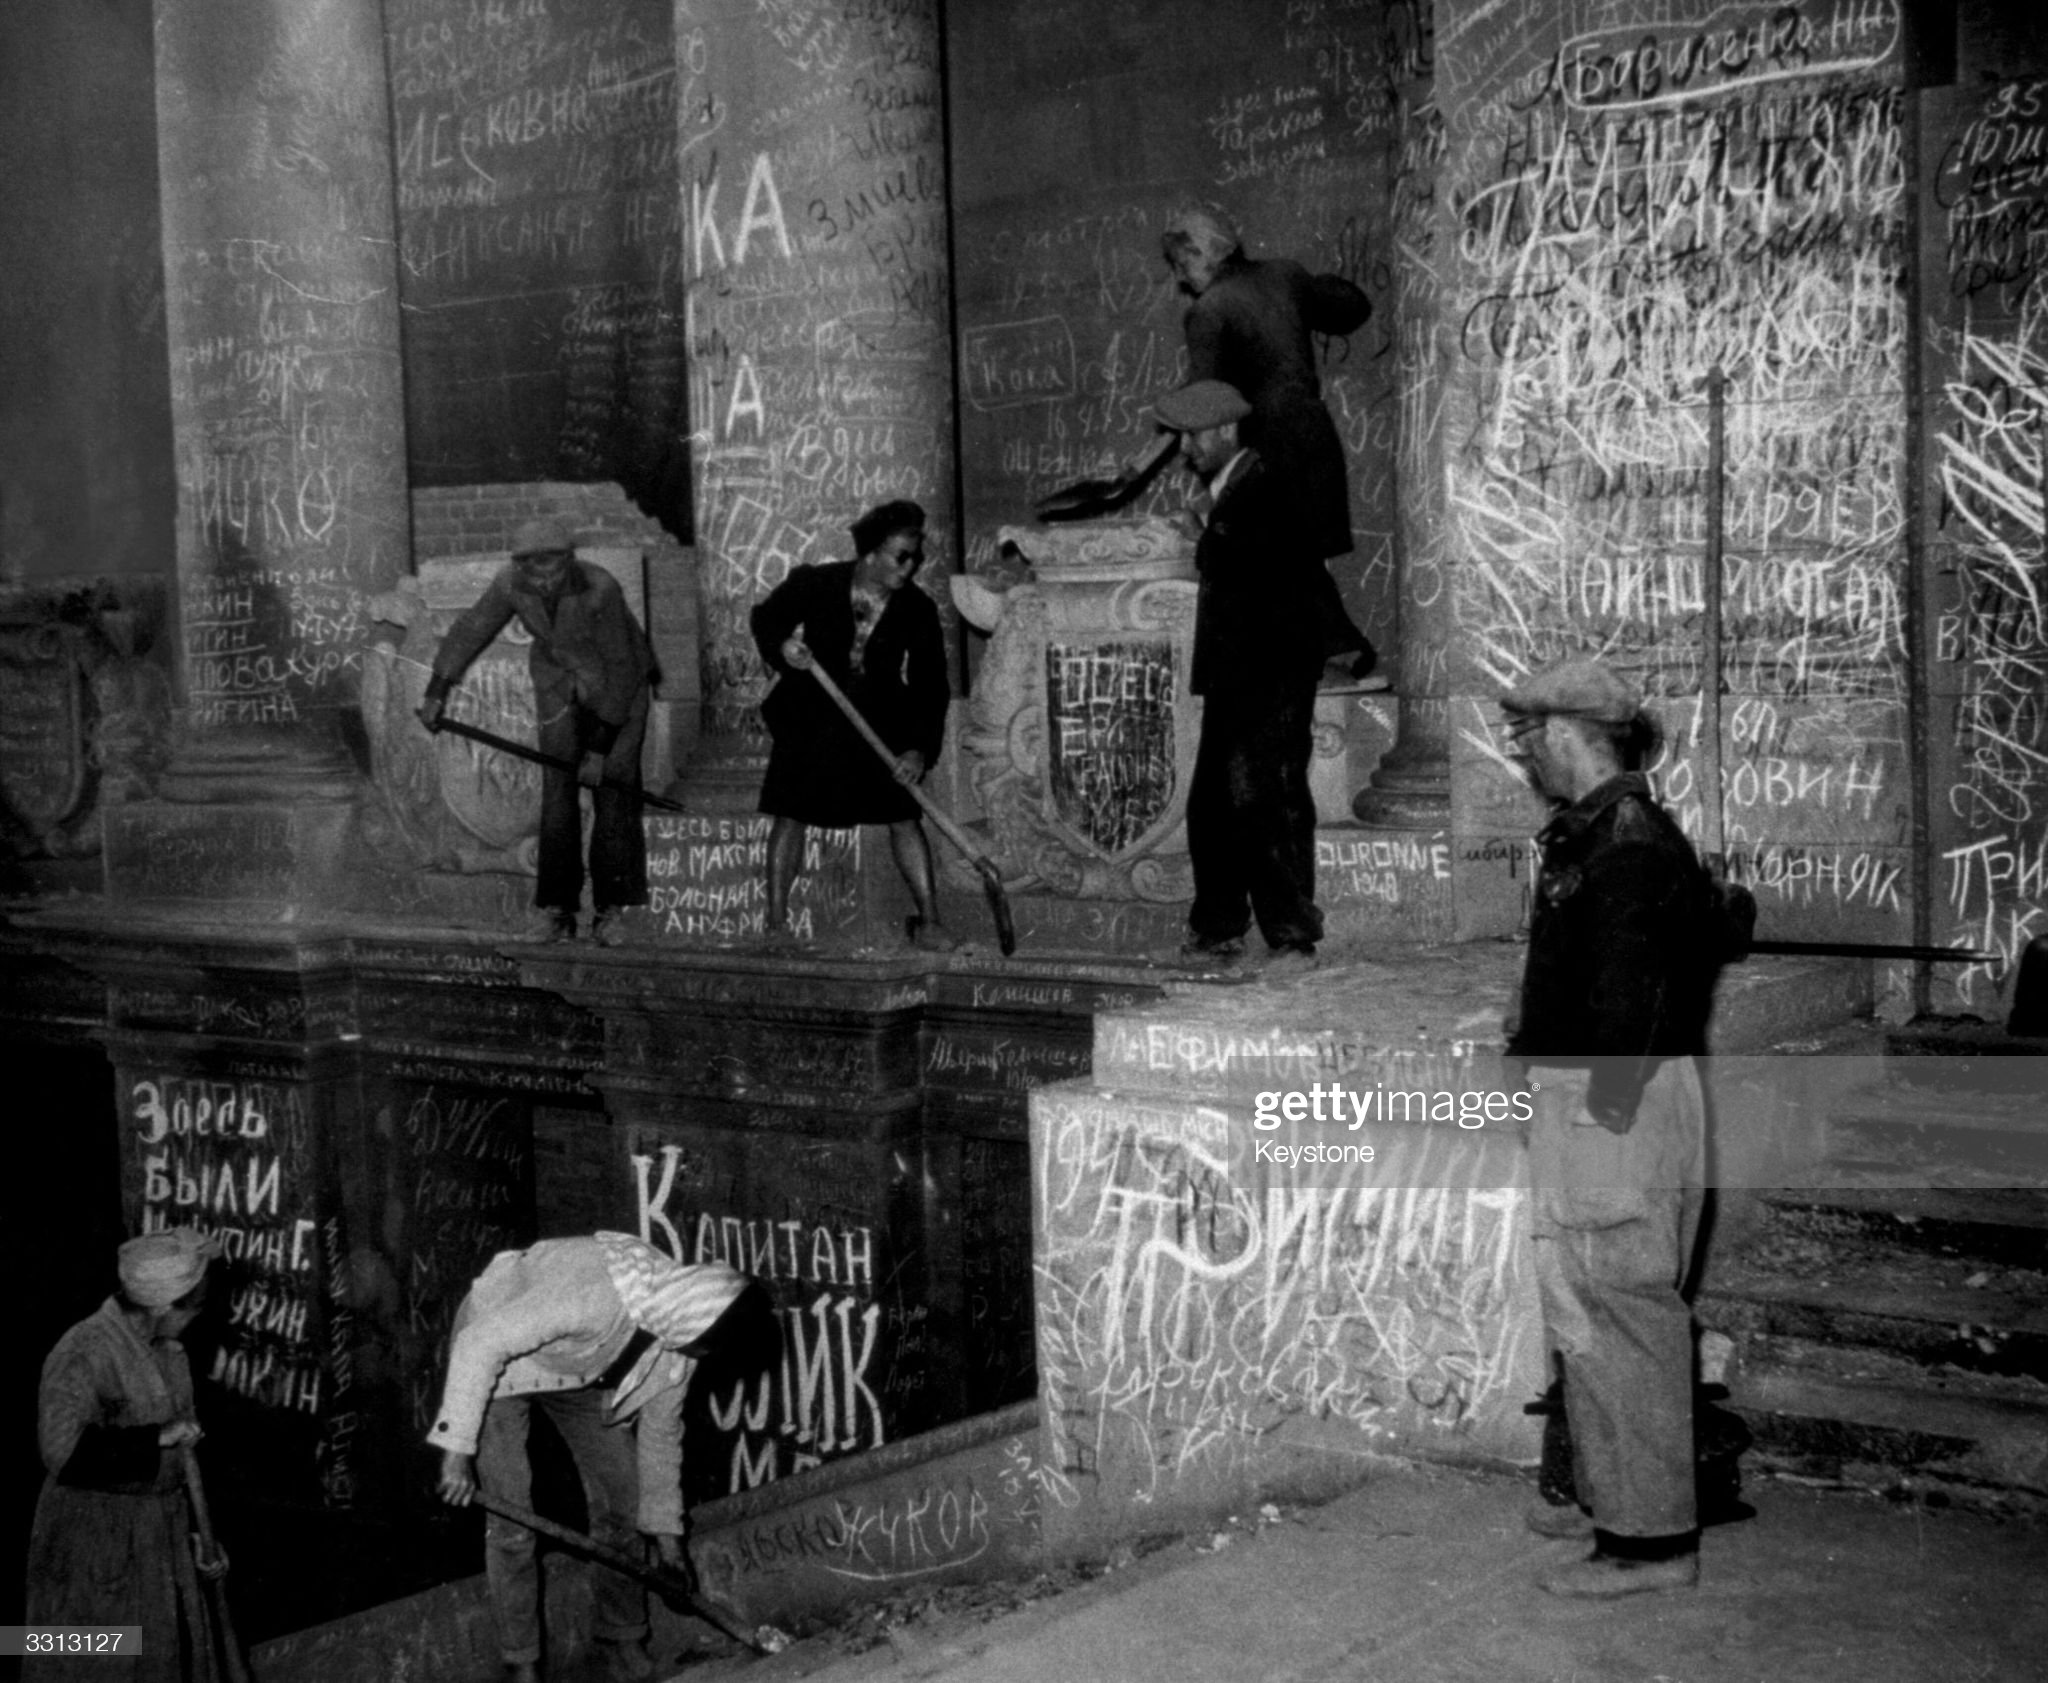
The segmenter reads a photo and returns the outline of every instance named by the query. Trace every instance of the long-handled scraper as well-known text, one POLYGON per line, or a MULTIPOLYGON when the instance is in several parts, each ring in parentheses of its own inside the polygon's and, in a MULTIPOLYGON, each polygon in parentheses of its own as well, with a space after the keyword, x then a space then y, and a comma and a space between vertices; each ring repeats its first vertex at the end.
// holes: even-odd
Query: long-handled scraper
MULTIPOLYGON (((995 923, 1002 956, 1012 956, 1016 947, 1015 925, 1000 874, 994 862, 976 846, 961 828, 930 796, 912 783, 902 785, 947 839, 966 857, 979 876, 995 923)), ((869 745, 892 770, 899 756, 885 743, 814 656, 810 673, 869 745)))

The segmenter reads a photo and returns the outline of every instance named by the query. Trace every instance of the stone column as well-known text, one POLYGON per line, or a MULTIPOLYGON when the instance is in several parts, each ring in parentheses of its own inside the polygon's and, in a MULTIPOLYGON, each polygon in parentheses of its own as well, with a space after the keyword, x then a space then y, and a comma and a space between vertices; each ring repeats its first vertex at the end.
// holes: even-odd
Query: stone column
POLYGON ((1444 259, 1444 213, 1438 202, 1439 167, 1444 153, 1442 118, 1435 102, 1433 76, 1403 83, 1399 100, 1402 141, 1395 182, 1393 256, 1397 303, 1397 383, 1401 403, 1396 464, 1400 572, 1398 602, 1397 740, 1351 805, 1359 821, 1378 826, 1438 831, 1450 824, 1449 679, 1453 616, 1445 549, 1448 530, 1444 368, 1449 354, 1443 314, 1448 296, 1439 269, 1444 259))
POLYGON ((409 528, 396 290, 391 133, 378 0, 159 0, 156 33, 163 235, 176 461, 180 704, 173 761, 157 803, 124 809, 109 836, 110 882, 116 895, 298 898, 335 843, 357 777, 342 743, 370 630, 364 603, 407 569, 409 528), (166 835, 186 858, 210 862, 196 877, 167 869, 166 835))
POLYGON ((752 809, 767 751, 756 708, 769 683, 748 628, 750 609, 797 564, 851 558, 848 524, 873 504, 903 496, 922 503, 930 520, 921 582, 953 623, 945 581, 958 562, 947 209, 939 20, 936 0, 846 14, 836 8, 763 11, 749 0, 704 0, 679 27, 678 62, 691 83, 680 117, 702 603, 703 738, 683 791, 695 805, 752 809))

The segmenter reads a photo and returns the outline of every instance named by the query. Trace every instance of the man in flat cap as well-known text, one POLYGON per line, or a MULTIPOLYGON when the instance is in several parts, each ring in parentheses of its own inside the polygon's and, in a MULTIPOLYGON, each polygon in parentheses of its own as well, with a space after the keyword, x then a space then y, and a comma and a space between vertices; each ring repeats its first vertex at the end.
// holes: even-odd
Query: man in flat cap
POLYGON ((639 801, 640 759, 655 666, 650 647, 616 580, 606 570, 577 558, 573 537, 563 520, 527 520, 515 533, 510 564, 495 576, 483 595, 451 625, 438 648, 420 716, 430 729, 439 721, 449 692, 476 658, 515 616, 531 635, 529 666, 534 688, 540 752, 579 764, 575 774, 544 768, 535 905, 538 933, 550 940, 573 939, 584 882, 579 785, 591 789, 594 812, 589 867, 593 912, 591 939, 606 945, 620 938, 619 910, 647 901, 645 848, 639 801))
MULTIPOLYGON (((138 1625, 159 1638, 134 1675, 201 1683, 228 1676, 228 1663, 216 1644, 200 1579, 225 1573, 226 1558, 199 1559, 184 1456, 200 1437, 189 1361, 180 1339, 202 1310, 215 1242, 190 1228, 156 1231, 124 1242, 117 1255, 117 1290, 98 1311, 63 1334, 43 1365, 38 1401, 38 1444, 48 1475, 36 1507, 27 1561, 26 1612, 31 1625, 138 1625)), ((35 1655, 23 1663, 24 1682, 72 1674, 73 1661, 35 1655)))
POLYGON ((1537 839, 1541 855, 1518 1018, 1509 1023, 1508 1054, 1530 1070, 1536 1105, 1530 1140, 1538 1283, 1553 1360, 1560 1358, 1578 1504, 1536 1504, 1528 1522, 1545 1536, 1593 1540, 1593 1552, 1542 1580, 1552 1594, 1600 1599, 1697 1583, 1692 1325, 1682 1290, 1696 1240, 1704 1162, 1704 1112, 1698 1068, 1716 971, 1713 891, 1688 842, 1632 766, 1647 736, 1635 690, 1603 664, 1581 658, 1541 671, 1503 696, 1515 759, 1557 810, 1537 839))
MULTIPOLYGON (((532 1506, 528 1437, 534 1412, 545 1413, 575 1460, 596 1538, 631 1554, 650 1536, 665 1567, 688 1578, 682 1498, 682 1405, 699 1361, 712 1355, 734 1361, 749 1381, 780 1359, 777 1328, 763 1288, 751 1277, 718 1263, 686 1266, 631 1235, 601 1231, 595 1235, 543 1240, 524 1250, 499 1253, 473 1285, 457 1312, 442 1400, 428 1441, 442 1452, 438 1494, 451 1505, 466 1505, 482 1492, 522 1508, 532 1506)), ((486 1523, 486 1574, 508 1683, 537 1683, 543 1651, 534 1533, 494 1512, 486 1523)), ((606 1568, 596 1574, 595 1628, 607 1678, 625 1683, 651 1675, 646 1592, 633 1580, 606 1568)))
POLYGON ((1199 585, 1190 687, 1205 703, 1186 819, 1195 890, 1184 957, 1233 960, 1254 917, 1271 953, 1268 974, 1312 967, 1323 924, 1314 896, 1314 805, 1308 782, 1315 690, 1323 659, 1321 555, 1303 533, 1303 504, 1238 435, 1251 406, 1233 386, 1202 379, 1166 395, 1155 410, 1162 425, 1178 433, 1187 466, 1208 485, 1209 510, 1196 552, 1199 585))

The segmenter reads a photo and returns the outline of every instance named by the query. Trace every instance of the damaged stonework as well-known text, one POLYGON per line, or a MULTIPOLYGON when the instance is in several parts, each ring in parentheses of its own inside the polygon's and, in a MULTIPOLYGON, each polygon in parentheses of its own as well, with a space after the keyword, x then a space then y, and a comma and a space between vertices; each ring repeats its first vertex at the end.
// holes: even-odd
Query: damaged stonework
MULTIPOLYGON (((693 1509, 691 1550, 705 1598, 736 1623, 808 1631, 892 1590, 997 1579, 1032 1568, 1042 1560, 1043 1515, 1073 1497, 1046 1471, 1039 1446, 1037 1404, 1026 1402, 693 1509)), ((261 1683, 382 1683, 397 1677, 432 1677, 439 1683, 481 1683, 499 1673, 499 1660, 481 1577, 475 1576, 263 1644, 252 1655, 261 1683)), ((553 1663, 572 1663, 591 1643, 591 1597, 587 1569, 558 1553, 548 1570, 548 1623, 553 1663)), ((694 1624, 655 1601, 654 1647, 671 1653, 694 1624)))

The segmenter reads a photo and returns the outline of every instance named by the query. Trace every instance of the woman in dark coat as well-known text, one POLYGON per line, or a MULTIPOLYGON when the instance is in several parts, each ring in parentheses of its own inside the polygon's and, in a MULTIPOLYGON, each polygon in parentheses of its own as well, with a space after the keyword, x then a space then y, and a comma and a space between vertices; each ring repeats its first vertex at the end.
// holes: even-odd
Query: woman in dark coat
POLYGON ((762 657, 780 677, 761 708, 774 741, 758 809, 774 818, 768 845, 768 931, 772 938, 788 935, 789 894, 802 859, 806 826, 888 825, 892 852, 918 909, 911 936, 917 946, 942 952, 958 945, 939 917, 931 852, 910 787, 922 780, 939 755, 949 697, 942 632, 935 604, 911 582, 923 560, 924 512, 914 501, 892 501, 867 512, 851 529, 858 560, 799 567, 752 610, 751 627, 762 657), (823 667, 897 756, 893 768, 886 766, 809 674, 814 662, 823 667))
MULTIPOLYGON (((43 1366, 39 1396, 39 1444, 48 1475, 36 1508, 27 1562, 27 1618, 30 1625, 142 1627, 141 1654, 132 1658, 32 1656, 23 1663, 23 1683, 56 1683, 66 1678, 124 1678, 153 1683, 210 1683, 227 1674, 200 1581, 182 1456, 199 1437, 188 1360, 179 1338, 199 1313, 213 1245, 191 1229, 146 1234, 120 1247, 118 1293, 60 1339, 43 1366)), ((204 1564, 209 1577, 225 1570, 225 1558, 204 1564)))

